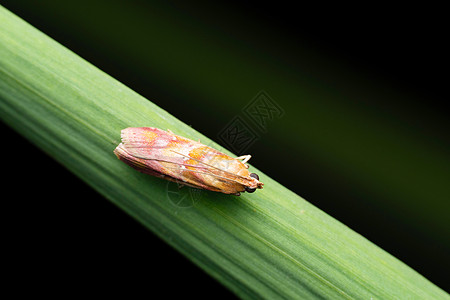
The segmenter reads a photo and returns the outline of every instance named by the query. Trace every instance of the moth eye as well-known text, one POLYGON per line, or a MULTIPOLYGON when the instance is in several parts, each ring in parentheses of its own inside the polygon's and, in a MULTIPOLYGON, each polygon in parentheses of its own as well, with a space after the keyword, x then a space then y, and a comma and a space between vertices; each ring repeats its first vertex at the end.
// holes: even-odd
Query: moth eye
POLYGON ((245 187, 245 190, 249 193, 251 193, 255 192, 256 188, 253 188, 245 187))
POLYGON ((257 174, 253 173, 251 173, 250 176, 251 177, 256 179, 259 180, 259 176, 257 174))

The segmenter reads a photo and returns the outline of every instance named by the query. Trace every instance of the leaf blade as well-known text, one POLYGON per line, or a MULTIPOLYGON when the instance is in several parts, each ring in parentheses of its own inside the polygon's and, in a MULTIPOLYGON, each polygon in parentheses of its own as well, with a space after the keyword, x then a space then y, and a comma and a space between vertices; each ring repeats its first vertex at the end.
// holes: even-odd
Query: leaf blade
POLYGON ((177 134, 218 146, 169 114, 129 89, 0 7, 0 21, 3 26, 0 31, 0 111, 2 119, 80 177, 86 182, 242 297, 322 298, 419 297, 445 298, 449 296, 419 274, 259 171, 266 188, 257 193, 236 198, 211 192, 197 191, 187 188, 181 191, 172 191, 170 183, 138 173, 116 159, 112 151, 120 141, 120 129, 131 126, 155 126, 163 129, 170 128, 177 134), (180 202, 188 200, 188 207, 180 208, 180 202))

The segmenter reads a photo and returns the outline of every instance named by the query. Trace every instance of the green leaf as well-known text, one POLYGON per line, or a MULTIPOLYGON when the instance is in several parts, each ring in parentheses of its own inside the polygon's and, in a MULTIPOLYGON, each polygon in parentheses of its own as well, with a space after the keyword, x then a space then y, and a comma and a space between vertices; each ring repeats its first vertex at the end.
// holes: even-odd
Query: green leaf
POLYGON ((265 186, 263 190, 237 197, 187 188, 179 189, 172 183, 138 173, 118 160, 112 152, 120 140, 120 130, 126 127, 151 126, 172 130, 177 134, 201 141, 226 152, 221 147, 74 54, 4 9, 0 6, 0 118, 57 160, 102 194, 243 298, 374 298, 411 298, 438 299, 449 298, 447 294, 416 272, 344 225, 324 213, 252 166, 251 171, 258 173, 265 186))

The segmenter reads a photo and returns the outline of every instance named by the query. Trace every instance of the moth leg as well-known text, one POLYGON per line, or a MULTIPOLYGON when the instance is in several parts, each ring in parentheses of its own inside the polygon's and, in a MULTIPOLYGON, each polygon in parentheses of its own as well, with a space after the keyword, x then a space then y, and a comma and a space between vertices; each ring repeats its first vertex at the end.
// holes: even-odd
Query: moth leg
MULTIPOLYGON (((186 183, 183 181, 181 181, 177 179, 174 179, 176 180, 172 180, 177 184, 178 189, 180 189, 184 187, 185 185, 186 187, 186 183)), ((166 178, 169 180, 171 179, 166 178)))
POLYGON ((252 155, 242 155, 244 156, 240 156, 236 158, 234 158, 238 160, 242 159, 242 163, 244 163, 244 164, 248 161, 250 160, 251 156, 252 155))
POLYGON ((242 162, 248 170, 249 166, 245 163, 251 158, 251 155, 242 155, 244 156, 240 156, 235 159, 239 160, 242 159, 242 162))
POLYGON ((231 195, 240 196, 240 192, 237 192, 231 195))
POLYGON ((172 134, 175 134, 169 129, 167 129, 168 132, 172 134))

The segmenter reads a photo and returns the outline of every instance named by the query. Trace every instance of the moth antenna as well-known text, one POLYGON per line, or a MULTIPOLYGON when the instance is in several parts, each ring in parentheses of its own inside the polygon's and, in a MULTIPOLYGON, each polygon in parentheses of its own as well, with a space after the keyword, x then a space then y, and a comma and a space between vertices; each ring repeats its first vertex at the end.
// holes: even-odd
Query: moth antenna
MULTIPOLYGON (((199 160, 183 154, 175 151, 174 150, 170 150, 170 151, 182 156, 193 160, 199 163, 227 174, 231 177, 235 178, 239 178, 243 180, 248 180, 247 178, 222 169, 212 165, 206 163, 199 160)), ((134 157, 146 160, 152 160, 164 162, 182 166, 187 166, 195 168, 200 168, 202 167, 192 165, 176 163, 168 160, 151 158, 130 153, 130 155, 134 156, 134 157)), ((219 175, 191 170, 189 171, 191 171, 208 175, 214 176, 225 179, 226 180, 235 182, 239 183, 239 181, 235 179, 232 179, 224 177, 219 175)), ((157 147, 130 147, 133 148, 159 148, 157 147)))
POLYGON ((238 175, 237 175, 228 171, 224 170, 212 165, 206 163, 199 160, 183 154, 175 151, 173 150, 169 150, 184 157, 186 157, 193 160, 210 167, 226 173, 232 176, 237 177, 242 179, 246 179, 248 178, 238 175))
MULTIPOLYGON (((186 164, 182 164, 174 162, 161 159, 147 158, 147 157, 135 155, 133 153, 133 156, 140 159, 157 161, 174 164, 174 165, 190 167, 197 168, 203 168, 198 166, 186 164)), ((189 171, 197 173, 202 174, 213 176, 227 180, 239 183, 239 181, 215 174, 208 172, 203 172, 195 170, 189 170, 189 171)), ((213 166, 197 160, 193 158, 192 159, 196 161, 223 172, 227 173, 232 176, 237 177, 244 179, 248 179, 247 178, 240 176, 213 166)), ((167 167, 166 165, 165 168, 172 169, 176 170, 175 169, 179 170, 179 168, 167 167)), ((176 152, 172 150, 170 151, 172 151, 183 156, 186 156, 184 155, 176 152)), ((207 170, 204 166, 203 169, 207 171, 207 170)))

